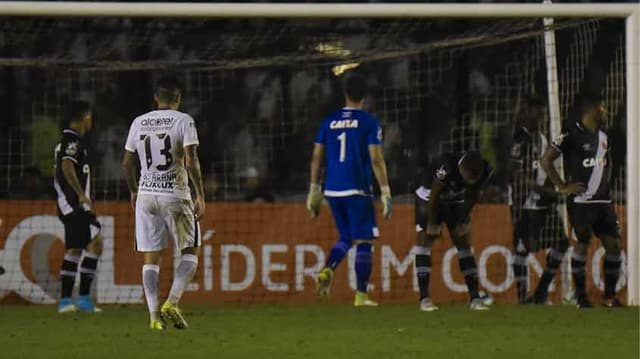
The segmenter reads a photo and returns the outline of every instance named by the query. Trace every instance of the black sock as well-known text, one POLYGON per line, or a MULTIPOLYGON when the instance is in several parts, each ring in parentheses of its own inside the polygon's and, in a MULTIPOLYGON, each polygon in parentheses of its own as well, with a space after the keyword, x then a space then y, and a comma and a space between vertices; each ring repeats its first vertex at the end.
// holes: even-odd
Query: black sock
POLYGON ((516 252, 513 259, 513 267, 516 284, 518 299, 518 303, 523 303, 526 298, 528 288, 527 287, 528 273, 527 260, 528 252, 516 252))
POLYGON ((535 295, 538 299, 545 299, 548 295, 548 288, 556 273, 558 268, 560 265, 565 254, 555 249, 552 249, 547 257, 546 267, 536 290, 535 295))
POLYGON ((464 275, 465 281, 467 285, 469 294, 471 299, 479 298, 478 287, 477 268, 474 256, 470 248, 464 248, 458 250, 458 257, 460 269, 464 275))
POLYGON ((79 295, 85 296, 90 294, 91 285, 93 281, 95 274, 98 262, 98 256, 92 253, 85 252, 85 254, 81 264, 79 270, 81 274, 80 282, 79 295))
POLYGON ((80 257, 75 255, 65 254, 64 257, 60 272, 61 286, 61 298, 71 298, 72 294, 77 271, 78 264, 80 257))
POLYGON ((429 286, 431 266, 431 248, 421 246, 417 246, 415 253, 415 263, 417 279, 419 287, 420 293, 420 300, 429 297, 429 286))
POLYGON ((580 302, 587 299, 586 292, 586 286, 585 263, 586 260, 584 256, 573 252, 571 260, 572 270, 572 274, 574 282, 576 299, 580 302))
POLYGON ((618 255, 605 255, 604 266, 605 284, 604 299, 610 299, 615 297, 617 283, 619 276, 621 264, 621 257, 618 253, 618 255))

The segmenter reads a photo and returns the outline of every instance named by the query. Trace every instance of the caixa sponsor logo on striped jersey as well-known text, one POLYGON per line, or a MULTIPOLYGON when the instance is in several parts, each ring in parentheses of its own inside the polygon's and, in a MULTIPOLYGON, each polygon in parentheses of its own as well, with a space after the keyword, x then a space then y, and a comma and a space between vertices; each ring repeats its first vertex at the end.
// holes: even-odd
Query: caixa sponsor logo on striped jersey
POLYGON ((582 162, 583 167, 587 168, 596 167, 596 166, 601 167, 606 167, 607 165, 607 159, 605 158, 585 158, 582 162))

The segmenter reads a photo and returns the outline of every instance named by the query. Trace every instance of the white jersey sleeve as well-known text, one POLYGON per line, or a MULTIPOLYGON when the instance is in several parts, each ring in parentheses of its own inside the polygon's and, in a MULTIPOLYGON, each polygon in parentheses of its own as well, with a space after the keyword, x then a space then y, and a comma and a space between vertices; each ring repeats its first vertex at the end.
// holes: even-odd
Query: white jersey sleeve
POLYGON ((126 151, 135 153, 136 151, 136 143, 135 139, 137 130, 136 121, 135 121, 131 124, 130 129, 124 147, 126 151))
POLYGON ((185 117, 182 122, 183 142, 183 146, 198 145, 199 143, 195 122, 193 118, 189 115, 185 115, 185 117))

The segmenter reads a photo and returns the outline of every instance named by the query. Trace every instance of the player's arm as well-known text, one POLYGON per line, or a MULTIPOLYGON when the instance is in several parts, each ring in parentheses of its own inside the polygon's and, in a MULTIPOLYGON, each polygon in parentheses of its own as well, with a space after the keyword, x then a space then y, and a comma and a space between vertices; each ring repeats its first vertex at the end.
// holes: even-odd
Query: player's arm
POLYGON ((386 164, 385 162, 381 145, 369 145, 368 147, 372 165, 372 169, 380 187, 381 196, 381 200, 383 204, 383 214, 385 219, 389 218, 392 210, 391 203, 391 192, 388 180, 386 164))
POLYGON ((185 146, 185 157, 186 169, 193 185, 196 194, 195 205, 194 209, 196 217, 201 217, 205 212, 205 197, 201 169, 197 150, 198 144, 185 146))
POLYGON ((540 161, 542 167, 547 174, 552 183, 555 185, 559 193, 568 194, 577 194, 585 191, 585 186, 581 183, 565 183, 556 169, 554 165, 554 162, 561 154, 560 150, 555 146, 550 146, 545 151, 540 161))
POLYGON ((76 194, 80 202, 81 203, 86 204, 90 209, 92 205, 91 201, 83 190, 81 186, 75 170, 75 164, 72 160, 67 158, 63 158, 61 162, 62 162, 62 169, 63 175, 66 181, 76 194))
POLYGON ((315 143, 313 149, 310 166, 310 186, 306 204, 306 206, 313 218, 317 217, 319 213, 319 210, 322 199, 321 187, 319 183, 320 172, 323 161, 324 160, 325 148, 324 144, 320 143, 315 143))
POLYGON ((445 188, 444 183, 437 179, 434 179, 432 185, 427 209, 428 213, 427 217, 428 219, 427 225, 426 232, 428 236, 440 236, 440 226, 438 223, 438 214, 440 201, 440 197, 445 188))
POLYGON ((519 184, 523 184, 526 179, 523 172, 524 160, 522 150, 524 146, 522 142, 518 140, 518 136, 514 134, 513 144, 511 148, 510 161, 508 168, 508 182, 514 187, 519 184))
POLYGON ((325 149, 324 145, 319 143, 315 143, 312 154, 310 166, 310 184, 319 186, 319 179, 321 166, 324 159, 325 149))
MULTIPOLYGON (((483 189, 489 186, 489 185, 494 179, 495 170, 489 165, 485 162, 485 171, 483 176, 480 180, 465 191, 464 196, 464 205, 462 215, 468 217, 471 212, 473 208, 479 201, 483 194, 483 189)), ((487 195, 486 191, 483 195, 487 195)))
POLYGON ((125 150, 124 155, 122 162, 122 167, 125 179, 127 183, 130 193, 130 198, 132 207, 135 208, 135 204, 137 197, 138 188, 138 184, 136 180, 136 164, 138 161, 137 154, 128 150, 125 150))

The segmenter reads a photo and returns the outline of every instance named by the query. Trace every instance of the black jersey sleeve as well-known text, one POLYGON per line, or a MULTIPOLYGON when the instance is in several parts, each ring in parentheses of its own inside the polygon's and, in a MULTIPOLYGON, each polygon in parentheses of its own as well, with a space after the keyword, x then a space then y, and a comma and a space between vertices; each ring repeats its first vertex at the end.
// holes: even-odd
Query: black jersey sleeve
POLYGON ((560 135, 553 139, 550 145, 550 147, 554 149, 560 153, 564 152, 570 147, 573 140, 573 136, 569 126, 565 124, 560 135))
POLYGON ((60 152, 61 159, 66 159, 70 160, 76 164, 80 163, 79 162, 80 156, 80 144, 78 139, 68 136, 63 136, 61 143, 60 152))
POLYGON ((453 173, 454 169, 452 166, 452 161, 450 157, 445 154, 437 158, 433 163, 431 167, 431 173, 430 173, 432 181, 438 181, 445 184, 448 183, 453 173))
POLYGON ((514 161, 521 162, 523 161, 526 143, 525 143, 527 138, 526 135, 522 129, 517 129, 514 133, 512 140, 512 144, 510 154, 511 159, 514 161))

